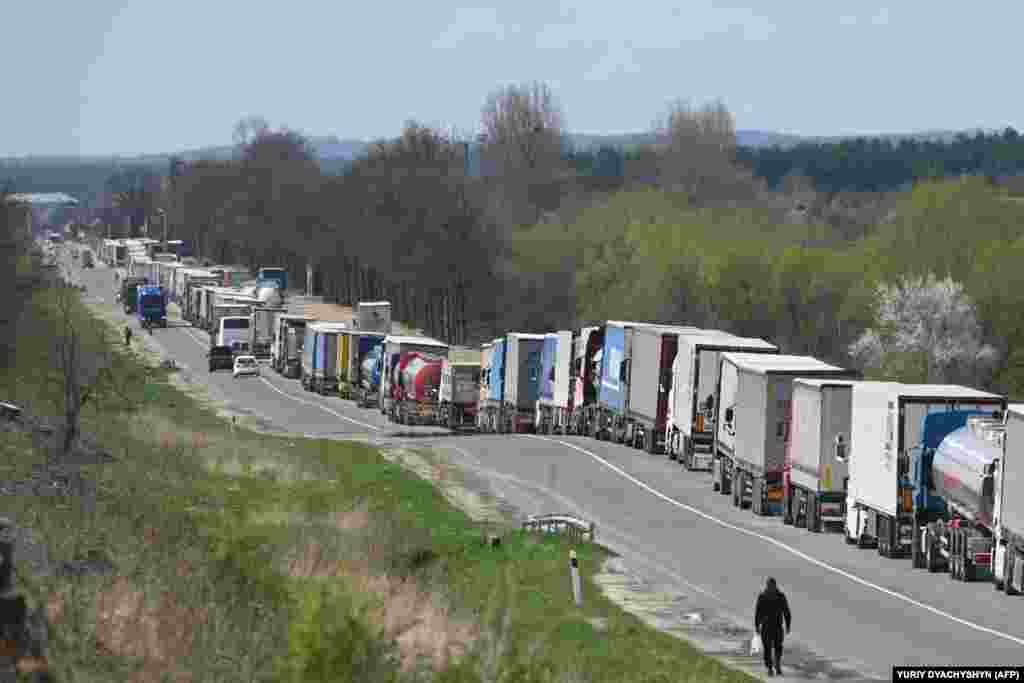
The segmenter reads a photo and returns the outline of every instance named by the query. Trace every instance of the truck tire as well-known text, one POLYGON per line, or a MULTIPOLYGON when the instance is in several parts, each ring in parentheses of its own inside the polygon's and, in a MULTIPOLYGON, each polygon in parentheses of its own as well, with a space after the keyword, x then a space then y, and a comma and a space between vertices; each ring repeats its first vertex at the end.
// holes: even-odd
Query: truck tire
MULTIPOLYGON (((739 486, 734 485, 732 488, 731 495, 733 507, 738 508, 742 508, 742 501, 740 495, 741 490, 739 486)), ((734 482, 735 485, 735 479, 734 482)))
POLYGON ((1013 573, 1015 570, 1015 552, 1012 547, 1008 547, 1005 554, 1004 567, 1004 593, 1009 596, 1017 595, 1019 593, 1013 585, 1013 573))
POLYGON ((821 533, 818 510, 818 501, 815 496, 808 494, 807 498, 806 529, 813 533, 821 533))
POLYGON ((935 543, 930 530, 925 535, 924 562, 925 567, 929 573, 937 573, 939 570, 935 555, 935 543))
POLYGON ((751 509, 754 514, 760 516, 766 516, 766 511, 765 505, 766 485, 765 480, 761 477, 751 477, 752 490, 751 497, 751 509))

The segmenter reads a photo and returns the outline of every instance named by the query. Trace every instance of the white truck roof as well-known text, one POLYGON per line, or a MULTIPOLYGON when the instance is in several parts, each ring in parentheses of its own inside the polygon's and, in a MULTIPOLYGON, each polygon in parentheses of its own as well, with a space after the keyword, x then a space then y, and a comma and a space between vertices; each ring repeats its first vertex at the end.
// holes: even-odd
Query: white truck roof
POLYGON ((348 327, 346 323, 330 322, 314 322, 307 325, 307 328, 313 331, 327 332, 344 331, 348 327))
POLYGON ((528 339, 541 340, 545 339, 546 335, 545 334, 525 333, 519 333, 511 332, 506 336, 521 339, 528 339))
POLYGON ((794 383, 801 384, 816 388, 820 388, 828 386, 853 386, 859 382, 852 380, 833 379, 829 378, 805 378, 799 377, 794 379, 794 383))
POLYGON ((927 414, 936 410, 951 410, 957 407, 992 407, 1006 399, 999 395, 958 385, 924 384, 904 384, 897 382, 860 381, 853 384, 852 418, 850 440, 849 495, 857 504, 877 510, 889 515, 895 515, 897 504, 896 487, 898 472, 897 459, 901 452, 914 448, 920 443, 922 420, 927 414), (904 416, 899 414, 900 409, 906 409, 904 416), (907 401, 902 407, 897 404, 907 401))
POLYGON ((1024 417, 1024 403, 1013 403, 1007 405, 1007 412, 1011 412, 1020 417, 1024 417))
POLYGON ((768 374, 777 374, 824 371, 844 371, 844 368, 831 365, 810 356, 803 356, 730 352, 721 354, 723 359, 727 359, 741 369, 750 372, 763 375, 768 374))
POLYGON ((447 343, 427 337, 394 335, 388 335, 385 339, 385 343, 410 344, 414 344, 422 346, 435 346, 441 348, 446 348, 450 347, 447 343))

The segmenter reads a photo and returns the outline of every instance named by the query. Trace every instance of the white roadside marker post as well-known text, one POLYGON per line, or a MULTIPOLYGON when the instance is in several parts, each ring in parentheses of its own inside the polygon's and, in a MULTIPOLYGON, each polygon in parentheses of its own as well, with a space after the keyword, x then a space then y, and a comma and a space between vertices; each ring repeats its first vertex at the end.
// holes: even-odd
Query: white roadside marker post
POLYGON ((575 550, 570 550, 570 567, 573 591, 576 607, 582 607, 581 586, 578 566, 578 562, 575 550))

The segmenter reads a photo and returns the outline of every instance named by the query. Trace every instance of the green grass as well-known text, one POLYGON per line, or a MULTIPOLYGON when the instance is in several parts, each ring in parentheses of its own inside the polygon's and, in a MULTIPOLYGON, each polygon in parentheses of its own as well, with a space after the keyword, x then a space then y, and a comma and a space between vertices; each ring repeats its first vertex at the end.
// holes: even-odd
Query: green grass
MULTIPOLYGON (((100 553, 117 566, 115 576, 28 581, 29 602, 63 606, 51 640, 51 667, 64 681, 160 680, 160 673, 189 672, 192 680, 317 681, 439 680, 444 681, 750 681, 670 636, 652 630, 602 597, 590 579, 605 558, 601 548, 563 538, 508 530, 497 549, 481 542, 482 528, 449 504, 434 486, 384 459, 375 449, 360 444, 267 436, 230 426, 169 383, 167 375, 118 352, 113 362, 115 380, 85 412, 83 430, 110 451, 117 461, 87 470, 98 491, 94 511, 82 503, 22 498, 5 502, 6 512, 39 532, 53 558, 70 560, 100 553), (399 673, 399 662, 414 663, 409 648, 396 648, 387 639, 417 617, 433 617, 435 625, 405 634, 420 641, 423 660, 399 673), (567 564, 570 548, 578 552, 587 600, 581 610, 572 603, 567 564), (465 654, 433 674, 429 653, 446 638, 464 645, 465 654), (108 617, 113 605, 132 606, 132 591, 138 591, 144 617, 133 621, 108 617), (310 558, 314 547, 323 572, 288 571, 289 562, 310 558), (387 575, 390 602, 365 592, 366 582, 387 575), (339 525, 337 516, 347 514, 365 524, 339 525), (590 625, 593 618, 607 619, 606 631, 590 625), (389 614, 389 630, 382 629, 381 614, 389 614)), ((53 323, 46 294, 32 301, 19 345, 18 367, 0 378, 4 398, 59 415, 60 397, 48 345, 39 343, 53 323)), ((0 461, 16 475, 46 458, 23 436, 0 434, 0 461)))

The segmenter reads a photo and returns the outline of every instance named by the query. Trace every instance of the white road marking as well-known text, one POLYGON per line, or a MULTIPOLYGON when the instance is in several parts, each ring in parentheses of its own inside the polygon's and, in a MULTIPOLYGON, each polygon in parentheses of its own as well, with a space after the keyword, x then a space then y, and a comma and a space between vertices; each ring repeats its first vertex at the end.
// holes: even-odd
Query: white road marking
POLYGON ((1020 645, 1024 645, 1024 639, 986 627, 953 615, 900 593, 883 587, 810 556, 776 539, 730 523, 691 506, 680 502, 660 492, 597 455, 572 443, 534 435, 525 435, 527 437, 560 444, 586 455, 648 492, 670 504, 730 530, 761 540, 804 560, 818 567, 834 573, 861 585, 902 601, 966 627, 1020 645))
MULTIPOLYGON (((317 408, 340 419, 362 426, 375 431, 380 431, 379 427, 350 418, 322 405, 294 396, 278 388, 265 378, 260 375, 259 379, 274 391, 291 400, 317 408)), ((194 335, 191 328, 184 328, 188 337, 204 348, 207 348, 194 335)))
POLYGON ((376 431, 380 431, 379 427, 350 418, 322 405, 296 397, 285 392, 276 387, 265 378, 261 377, 259 379, 276 392, 294 401, 308 405, 317 408, 338 418, 367 428, 376 431))
MULTIPOLYGON (((629 536, 602 520, 592 517, 577 503, 570 498, 539 484, 521 479, 515 476, 497 471, 482 465, 479 459, 460 447, 444 443, 441 447, 456 451, 469 461, 468 467, 478 473, 504 481, 528 490, 538 491, 562 504, 568 510, 575 510, 581 517, 588 517, 597 524, 599 530, 603 528, 603 535, 617 537, 626 542, 620 547, 634 561, 638 556, 643 558, 643 553, 628 552, 633 550, 628 544, 629 536)), ((723 604, 727 604, 725 600, 710 590, 689 582, 678 573, 652 559, 650 550, 645 548, 646 558, 639 561, 655 568, 689 589, 713 599, 723 604)))

